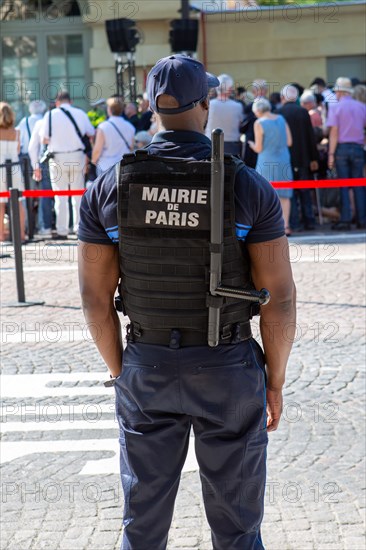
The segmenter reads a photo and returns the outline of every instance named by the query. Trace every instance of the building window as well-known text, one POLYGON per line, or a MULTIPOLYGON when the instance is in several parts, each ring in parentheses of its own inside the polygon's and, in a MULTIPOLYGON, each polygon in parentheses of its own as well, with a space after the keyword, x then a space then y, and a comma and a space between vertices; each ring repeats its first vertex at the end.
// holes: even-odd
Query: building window
POLYGON ((83 6, 87 10, 87 4, 82 0, 0 0, 0 20, 6 21, 2 26, 2 38, 0 42, 0 94, 3 99, 11 104, 17 114, 17 121, 28 113, 28 103, 35 99, 42 99, 48 104, 52 102, 59 91, 68 89, 75 105, 84 109, 89 107, 87 83, 91 81, 88 59, 91 31, 83 23, 79 7, 83 6))
POLYGON ((333 84, 339 76, 346 76, 350 78, 357 77, 360 81, 364 81, 366 78, 366 59, 364 55, 352 55, 354 56, 349 56, 327 57, 327 79, 329 83, 333 84))
POLYGON ((22 103, 24 99, 29 100, 39 98, 39 80, 38 69, 37 40, 35 36, 17 36, 15 37, 4 37, 2 40, 2 58, 3 96, 4 100, 10 103, 16 112, 22 111, 22 103))
POLYGON ((53 87, 55 91, 54 96, 61 89, 65 89, 69 91, 74 102, 81 107, 88 107, 84 105, 85 85, 85 76, 82 35, 77 34, 64 36, 58 35, 48 35, 47 40, 48 66, 48 81, 51 92, 53 87))
POLYGON ((38 20, 41 18, 55 20, 53 19, 71 16, 81 16, 79 5, 76 0, 0 0, 0 20, 3 21, 30 20, 28 19, 38 20))

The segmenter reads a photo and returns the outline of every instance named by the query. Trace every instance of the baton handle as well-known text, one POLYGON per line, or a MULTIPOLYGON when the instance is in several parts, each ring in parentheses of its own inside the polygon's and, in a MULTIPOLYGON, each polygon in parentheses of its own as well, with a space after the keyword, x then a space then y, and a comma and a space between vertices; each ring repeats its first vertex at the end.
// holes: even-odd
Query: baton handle
POLYGON ((270 294, 268 290, 264 288, 259 291, 251 290, 246 290, 234 287, 223 286, 219 286, 215 291, 216 295, 227 297, 231 297, 245 300, 251 302, 258 303, 261 305, 266 305, 270 300, 270 294))

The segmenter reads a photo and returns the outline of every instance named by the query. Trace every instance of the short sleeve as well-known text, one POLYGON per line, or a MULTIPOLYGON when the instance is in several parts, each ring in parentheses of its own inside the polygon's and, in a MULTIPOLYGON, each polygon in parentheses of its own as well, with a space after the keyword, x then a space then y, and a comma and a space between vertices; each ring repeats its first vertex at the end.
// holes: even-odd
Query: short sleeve
POLYGON ((269 182, 254 170, 243 166, 237 174, 235 186, 235 198, 236 230, 237 238, 248 243, 258 243, 273 240, 281 237, 285 235, 284 223, 280 201, 275 190, 269 182))
POLYGON ((94 181, 91 186, 82 197, 80 209, 80 219, 78 233, 78 237, 80 241, 96 244, 102 244, 109 245, 118 243, 117 197, 117 188, 114 166, 94 181))
POLYGON ((83 113, 85 116, 85 129, 86 127, 85 133, 89 136, 94 136, 95 134, 95 129, 91 123, 88 117, 85 113, 83 113))
POLYGON ((337 105, 331 104, 329 104, 328 110, 328 114, 326 123, 327 127, 337 127, 338 125, 338 112, 337 105))

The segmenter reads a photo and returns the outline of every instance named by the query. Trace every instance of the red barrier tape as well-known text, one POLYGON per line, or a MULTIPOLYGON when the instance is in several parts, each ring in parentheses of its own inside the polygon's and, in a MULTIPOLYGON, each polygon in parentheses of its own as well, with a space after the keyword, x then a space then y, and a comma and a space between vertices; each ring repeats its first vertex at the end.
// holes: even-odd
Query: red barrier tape
MULTIPOLYGON (((338 187, 355 187, 366 186, 366 178, 355 178, 353 179, 340 179, 318 180, 287 181, 281 182, 272 182, 273 187, 277 189, 289 188, 296 189, 334 188, 338 187)), ((64 190, 60 191, 46 190, 31 190, 21 192, 23 198, 48 198, 58 196, 81 196, 85 193, 85 189, 80 190, 64 190)), ((9 198, 11 194, 7 191, 5 192, 0 192, 0 198, 9 198)))
POLYGON ((287 188, 300 189, 306 189, 325 188, 348 187, 355 187, 366 186, 366 178, 356 178, 352 179, 339 179, 317 180, 306 180, 286 182, 272 182, 273 187, 279 189, 287 188))
MULTIPOLYGON (((80 190, 72 190, 74 191, 66 190, 55 191, 49 190, 30 190, 21 192, 22 197, 27 198, 52 198, 56 196, 82 196, 87 190, 84 189, 80 190)), ((8 191, 0 193, 0 198, 10 198, 10 192, 8 191)))

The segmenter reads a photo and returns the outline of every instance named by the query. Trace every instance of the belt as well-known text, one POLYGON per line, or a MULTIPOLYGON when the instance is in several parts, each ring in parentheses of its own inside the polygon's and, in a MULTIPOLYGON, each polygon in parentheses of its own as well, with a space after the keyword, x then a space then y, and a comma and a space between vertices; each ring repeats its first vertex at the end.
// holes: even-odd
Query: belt
MULTIPOLYGON (((204 346, 208 345, 208 338, 207 333, 195 332, 182 329, 161 330, 143 329, 132 323, 127 326, 127 341, 129 342, 168 346, 169 348, 177 349, 181 347, 198 346, 204 346)), ((220 334, 219 345, 231 344, 235 344, 248 339, 252 337, 250 322, 238 323, 232 325, 224 326, 220 334)))

